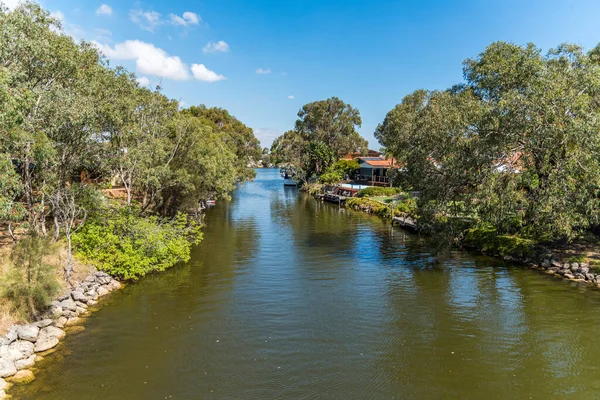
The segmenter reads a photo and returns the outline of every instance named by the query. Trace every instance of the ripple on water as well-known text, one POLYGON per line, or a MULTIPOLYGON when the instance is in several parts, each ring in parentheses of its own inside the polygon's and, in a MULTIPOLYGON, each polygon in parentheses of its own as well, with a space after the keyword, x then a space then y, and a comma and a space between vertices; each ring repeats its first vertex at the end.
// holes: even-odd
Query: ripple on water
POLYGON ((31 386, 14 391, 17 399, 197 399, 313 399, 548 398, 597 399, 600 350, 593 340, 600 322, 598 291, 573 288, 538 272, 507 266, 497 260, 456 252, 446 255, 435 265, 426 240, 389 226, 380 219, 318 202, 292 188, 284 189, 277 170, 259 170, 256 181, 239 187, 230 203, 221 202, 207 212, 204 239, 189 263, 147 278, 110 297, 86 324, 86 330, 63 341, 66 351, 48 357, 49 368, 42 369, 31 386))

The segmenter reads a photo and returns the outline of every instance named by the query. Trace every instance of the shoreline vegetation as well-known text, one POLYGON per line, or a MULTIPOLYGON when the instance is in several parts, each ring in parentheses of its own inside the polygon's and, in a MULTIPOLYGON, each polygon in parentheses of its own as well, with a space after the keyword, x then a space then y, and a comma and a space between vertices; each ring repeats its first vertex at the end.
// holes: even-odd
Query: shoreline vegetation
MULTIPOLYGON (((371 180, 373 185, 382 184, 403 192, 402 198, 394 201, 395 212, 416 222, 420 232, 434 238, 436 252, 458 247, 474 249, 509 260, 518 261, 569 279, 600 284, 600 101, 600 45, 589 51, 572 44, 562 44, 544 54, 531 43, 524 46, 495 41, 477 56, 463 61, 464 81, 444 90, 418 90, 408 95, 386 115, 374 132, 384 158, 377 165, 387 164, 384 179, 371 180)), ((271 161, 286 168, 307 192, 314 194, 320 184, 360 183, 366 179, 355 159, 367 164, 369 151, 357 131, 362 122, 359 111, 336 97, 303 105, 294 128, 275 139, 271 148, 271 161)), ((369 198, 348 196, 346 206, 386 217, 392 214, 385 192, 378 200, 372 192, 369 198)))
MULTIPOLYGON (((93 42, 77 41, 63 31, 60 21, 35 3, 27 0, 12 11, 0 9, 0 229, 0 333, 7 333, 0 340, 0 398, 5 397, 6 379, 25 384, 35 378, 31 368, 67 334, 96 304, 99 298, 129 282, 189 260, 192 247, 202 240, 202 213, 210 201, 227 201, 237 184, 254 179, 256 165, 281 165, 313 196, 323 184, 333 185, 356 178, 361 166, 352 155, 368 155, 367 141, 356 130, 363 124, 359 110, 335 97, 302 105, 293 129, 276 138, 270 149, 262 149, 252 129, 221 108, 201 105, 186 107, 162 94, 159 81, 152 90, 141 78, 121 67, 113 67, 93 42)), ((383 182, 389 186, 364 189, 347 201, 345 206, 387 218, 398 216, 414 220, 420 232, 434 238, 441 251, 454 246, 473 249, 523 263, 573 281, 600 284, 600 98, 600 46, 588 52, 566 43, 544 54, 532 44, 521 46, 497 41, 477 57, 464 61, 464 81, 446 90, 417 90, 392 109, 374 132, 389 163, 383 182)))
MULTIPOLYGON (((571 243, 554 249, 535 244, 531 241, 505 236, 499 236, 493 231, 472 230, 467 231, 461 242, 453 244, 455 248, 484 254, 541 271, 547 274, 573 282, 590 284, 600 289, 600 267, 598 261, 598 244, 571 243)), ((427 234, 427 230, 414 225, 418 219, 416 212, 416 202, 407 194, 400 192, 395 188, 372 188, 360 190, 357 197, 347 199, 343 204, 344 207, 390 220, 393 225, 395 218, 409 230, 427 234)), ((307 184, 300 189, 321 201, 318 196, 323 188, 323 184, 307 184)))
POLYGON ((59 20, 34 2, 25 0, 12 11, 0 6, 0 180, 0 336, 0 373, 0 398, 5 397, 6 380, 24 384, 34 379, 34 365, 46 351, 54 351, 63 334, 80 329, 74 325, 95 308, 98 298, 120 287, 122 282, 133 282, 150 273, 159 272, 189 259, 192 247, 202 240, 202 213, 210 202, 228 200, 236 185, 254 179, 253 165, 268 163, 268 150, 262 149, 252 130, 224 109, 202 105, 187 106, 162 94, 161 84, 156 80, 154 88, 124 68, 112 66, 93 42, 76 41, 64 31, 59 20))

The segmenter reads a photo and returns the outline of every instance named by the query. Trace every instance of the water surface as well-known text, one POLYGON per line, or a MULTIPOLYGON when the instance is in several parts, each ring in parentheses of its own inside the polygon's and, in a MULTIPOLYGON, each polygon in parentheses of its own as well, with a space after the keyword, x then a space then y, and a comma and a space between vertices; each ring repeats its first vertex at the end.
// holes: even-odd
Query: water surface
POLYGON ((55 354, 47 358, 32 385, 11 392, 18 399, 462 399, 600 399, 600 347, 596 342, 600 324, 600 291, 570 285, 537 272, 504 265, 497 260, 455 252, 432 267, 427 242, 373 217, 318 202, 284 185, 277 170, 259 170, 257 180, 238 189, 231 203, 221 202, 207 213, 204 240, 194 252, 191 262, 131 285, 103 301, 103 306, 86 321, 85 331, 68 336, 55 354))

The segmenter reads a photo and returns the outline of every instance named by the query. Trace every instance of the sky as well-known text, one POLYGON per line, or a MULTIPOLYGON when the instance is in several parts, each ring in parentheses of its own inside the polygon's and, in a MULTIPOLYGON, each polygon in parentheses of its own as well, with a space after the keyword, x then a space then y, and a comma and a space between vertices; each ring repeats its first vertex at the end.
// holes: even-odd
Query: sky
MULTIPOLYGON (((600 41, 600 0, 457 0, 403 1, 363 0, 169 0, 39 0, 41 5, 62 20, 66 33, 76 38, 95 42, 114 66, 121 65, 137 74, 140 84, 154 86, 162 81, 163 94, 181 101, 184 107, 200 104, 225 108, 233 115, 252 128, 264 147, 270 147, 273 139, 294 126, 298 111, 303 104, 336 96, 360 110, 363 123, 359 131, 368 141, 371 149, 380 149, 372 134, 386 114, 408 94, 418 89, 442 90, 462 81, 462 61, 479 54, 493 41, 506 41, 522 45, 531 42, 545 52, 563 42, 578 44, 589 50, 600 41)), ((19 0, 0 0, 12 8, 19 0)))

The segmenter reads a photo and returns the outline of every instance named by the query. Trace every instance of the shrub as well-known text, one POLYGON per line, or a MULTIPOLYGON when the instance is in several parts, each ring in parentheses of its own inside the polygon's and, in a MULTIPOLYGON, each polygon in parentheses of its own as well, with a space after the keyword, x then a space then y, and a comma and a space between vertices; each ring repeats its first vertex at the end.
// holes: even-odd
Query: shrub
POLYGON ((407 198, 399 202, 395 203, 394 208, 394 212, 396 216, 403 215, 408 215, 414 217, 416 216, 418 210, 416 200, 412 198, 407 198))
POLYGON ((379 187, 370 187, 360 190, 356 197, 363 197, 384 196, 393 196, 402 193, 402 188, 379 187))
POLYGON ((47 307, 60 290, 60 286, 56 272, 53 266, 45 262, 45 258, 53 253, 56 249, 49 241, 36 235, 32 235, 20 240, 15 246, 12 252, 10 265, 2 283, 2 296, 12 302, 17 314, 25 318, 31 318, 47 307))
POLYGON ((472 247, 487 253, 503 256, 507 255, 520 258, 528 258, 534 256, 535 252, 536 244, 533 240, 523 238, 513 235, 498 235, 496 230, 491 227, 478 227, 467 230, 465 237, 465 245, 472 247))
POLYGON ((360 169, 359 164, 357 160, 338 160, 338 161, 326 169, 326 170, 319 178, 320 182, 327 184, 334 184, 343 181, 346 175, 353 178, 357 174, 360 169))
POLYGON ((363 198, 354 197, 346 200, 346 206, 351 208, 357 210, 369 213, 385 218, 391 217, 391 207, 374 200, 363 198))
POLYGON ((343 181, 344 177, 343 178, 343 173, 339 171, 328 171, 321 175, 319 179, 321 183, 328 184, 334 184, 343 181))
POLYGON ((151 272, 164 270, 180 262, 185 262, 189 260, 192 245, 199 243, 202 237, 199 224, 180 213, 173 220, 166 220, 153 216, 141 216, 138 209, 131 207, 118 210, 111 210, 100 214, 89 220, 79 231, 74 234, 73 241, 76 253, 98 268, 114 276, 127 280, 136 280, 151 272))

